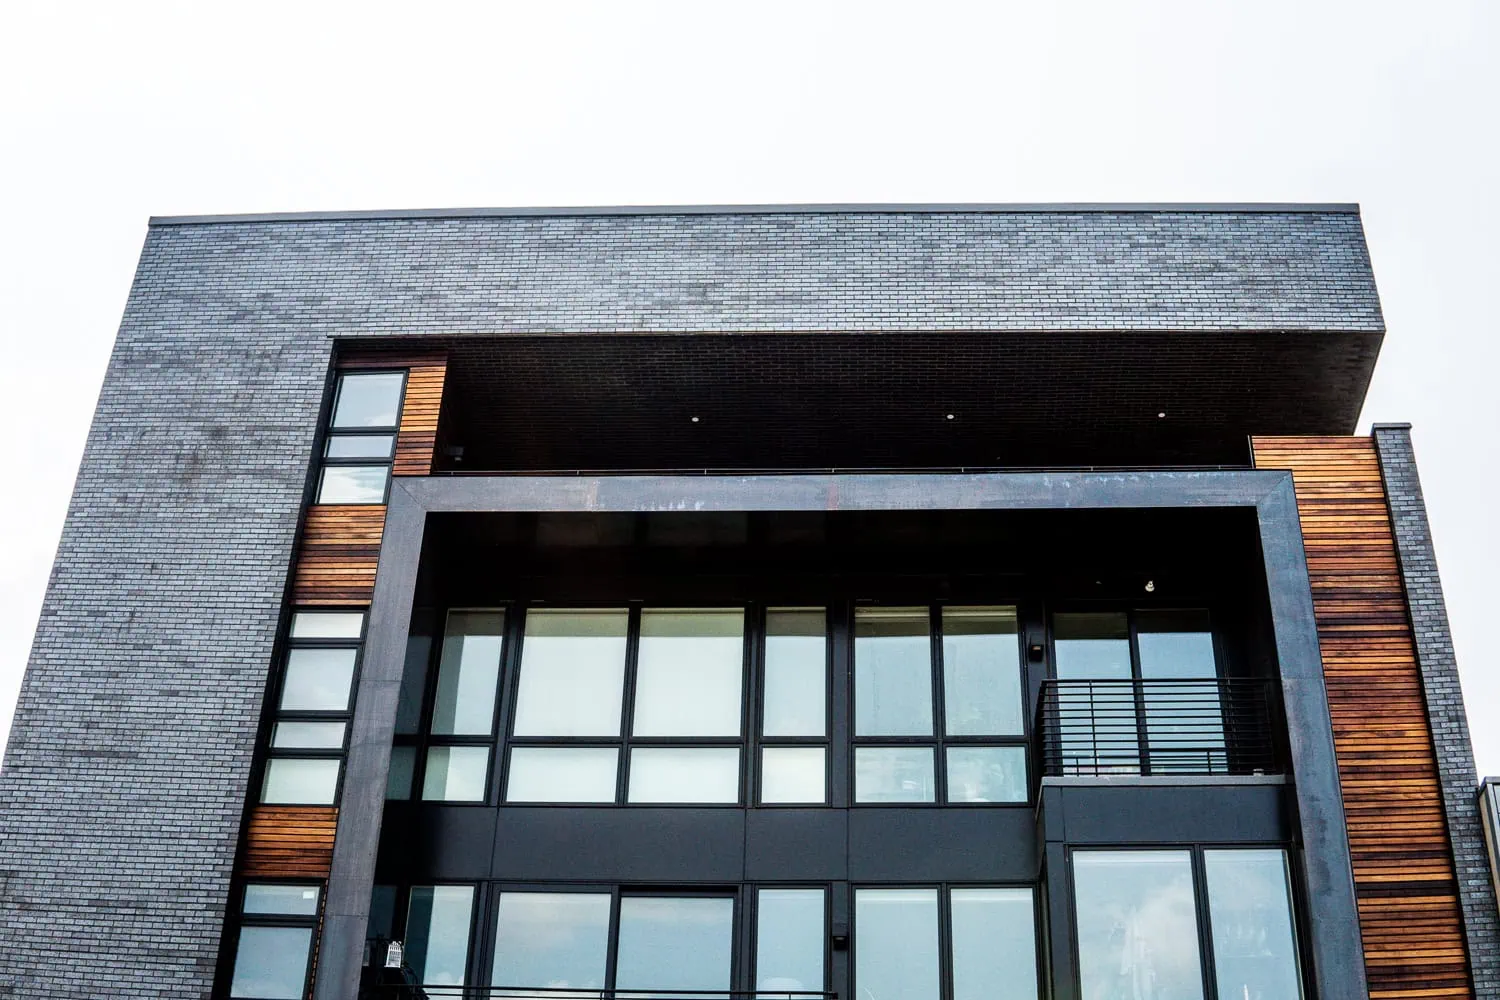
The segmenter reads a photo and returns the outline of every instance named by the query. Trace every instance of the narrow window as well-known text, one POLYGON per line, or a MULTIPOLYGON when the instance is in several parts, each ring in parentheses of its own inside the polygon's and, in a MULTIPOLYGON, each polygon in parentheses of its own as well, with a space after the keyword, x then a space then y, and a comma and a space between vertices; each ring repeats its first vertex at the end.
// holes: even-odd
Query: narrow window
POLYGON ((234 998, 253 998, 257 1000, 299 1000, 307 990, 308 967, 321 892, 316 885, 289 883, 252 883, 245 886, 241 900, 239 932, 229 995, 234 998))
POLYGON ((341 760, 337 759, 288 757, 274 757, 267 761, 261 799, 265 804, 300 804, 331 805, 336 803, 341 760))
POLYGON ((1137 640, 1148 741, 1149 762, 1152 773, 1186 772, 1203 774, 1227 771, 1229 766, 1214 645, 1208 614, 1203 611, 1150 611, 1136 612, 1137 640))
POLYGON ((322 504, 385 504, 389 481, 406 372, 343 373, 339 377, 333 414, 328 425, 316 502, 322 504))
POLYGON ((289 648, 283 662, 270 739, 270 755, 265 767, 261 788, 262 803, 336 805, 354 690, 354 682, 365 619, 364 612, 303 610, 294 613, 288 635, 289 648))
POLYGON ((1058 693, 1059 735, 1064 774, 1140 773, 1140 754, 1128 620, 1126 613, 1059 613, 1053 617, 1053 648, 1056 678, 1061 684, 1058 693))
POLYGON ((466 885, 413 887, 410 892, 405 938, 405 959, 422 984, 441 986, 464 986, 471 929, 474 887, 466 885))
POLYGON ((1191 856, 1185 851, 1079 851, 1072 854, 1079 967, 1082 1000, 1113 1000, 1150 990, 1149 994, 1179 1000, 1204 1000, 1191 856))
POLYGON ((825 890, 816 888, 776 889, 763 888, 757 894, 757 907, 755 983, 758 991, 775 993, 779 991, 816 992, 824 990, 825 890))
POLYGON ((340 379, 331 427, 342 430, 377 427, 394 427, 398 421, 398 410, 405 378, 401 371, 363 374, 343 374, 340 379))
POLYGON ((762 742, 760 776, 760 802, 767 804, 821 804, 827 801, 826 755, 828 665, 827 616, 824 608, 768 609, 764 641, 762 742), (819 741, 817 745, 804 745, 811 740, 819 741))
POLYGON ((448 615, 439 665, 429 730, 431 739, 424 762, 422 790, 423 800, 478 802, 486 799, 505 621, 504 612, 453 611, 448 615))
POLYGON ((1037 996, 1037 967, 1033 894, 1030 888, 954 888, 950 892, 952 971, 952 1000, 1034 1000, 1037 996))
POLYGON ((1204 856, 1215 972, 1219 998, 1263 997, 1296 1000, 1303 995, 1299 967, 1286 851, 1278 849, 1204 851, 1204 856))
POLYGON ((856 889, 855 894, 855 930, 854 953, 856 994, 866 1000, 938 1000, 940 993, 938 905, 938 891, 934 889, 856 889))

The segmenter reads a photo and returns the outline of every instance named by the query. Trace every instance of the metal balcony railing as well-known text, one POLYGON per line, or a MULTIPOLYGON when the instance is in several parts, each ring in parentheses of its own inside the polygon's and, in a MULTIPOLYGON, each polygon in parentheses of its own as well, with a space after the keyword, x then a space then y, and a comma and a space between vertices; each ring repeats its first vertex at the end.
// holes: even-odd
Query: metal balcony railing
POLYGON ((404 983, 384 983, 364 986, 360 995, 362 1000, 837 1000, 838 994, 829 992, 792 990, 718 991, 661 989, 643 990, 593 989, 568 987, 527 987, 424 985, 404 983))
POLYGON ((1276 688, 1270 680, 1255 678, 1221 678, 1204 680, 1050 680, 1043 683, 1035 727, 1041 776, 1176 775, 1237 775, 1282 773, 1276 688))

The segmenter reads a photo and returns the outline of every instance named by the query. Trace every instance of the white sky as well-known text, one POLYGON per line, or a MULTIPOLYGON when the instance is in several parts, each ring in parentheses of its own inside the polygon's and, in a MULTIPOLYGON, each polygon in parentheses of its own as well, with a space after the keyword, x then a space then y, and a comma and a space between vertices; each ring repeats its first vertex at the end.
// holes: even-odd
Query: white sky
POLYGON ((1495 371, 1500 365, 1495 279, 1500 269, 1500 5, 1478 2, 972 4, 802 3, 169 4, 6 1, 0 8, 0 400, 0 738, 8 724, 91 415, 149 215, 290 210, 589 204, 989 201, 1360 201, 1389 331, 1362 421, 1412 421, 1482 773, 1500 771, 1500 629, 1494 627, 1500 540, 1490 509, 1500 485, 1495 371))

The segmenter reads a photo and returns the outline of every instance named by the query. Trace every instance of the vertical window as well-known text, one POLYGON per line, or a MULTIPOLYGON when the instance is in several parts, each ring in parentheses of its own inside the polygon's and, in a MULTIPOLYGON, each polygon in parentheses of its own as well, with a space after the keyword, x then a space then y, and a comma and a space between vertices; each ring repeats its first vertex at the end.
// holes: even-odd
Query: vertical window
POLYGON ((875 1000, 1035 1000, 1039 990, 1033 890, 1021 887, 952 887, 855 889, 855 994, 875 1000), (947 922, 940 921, 940 904, 946 908, 947 922))
POLYGON ((757 991, 772 992, 782 991, 811 992, 823 991, 825 981, 825 890, 817 888, 772 889, 763 887, 757 894, 755 985, 757 991))
POLYGON ((827 801, 826 757, 828 664, 827 616, 824 608, 772 609, 767 610, 763 656, 763 700, 761 732, 760 802, 768 804, 821 804, 827 801))
POLYGON ((500 894, 490 983, 494 986, 524 989, 567 987, 600 991, 605 987, 612 899, 610 893, 584 893, 507 891, 500 894))
POLYGON ((1019 629, 1014 607, 944 607, 937 615, 929 608, 857 608, 855 619, 855 802, 885 802, 1011 803, 1027 801, 1027 771, 1019 629), (934 724, 935 690, 940 692, 941 727, 934 724), (934 628, 941 641, 933 644, 934 628))
POLYGON ((1190 851, 1079 851, 1072 855, 1079 968, 1082 1000, 1107 1000, 1144 993, 1179 1000, 1203 1000, 1203 983, 1190 851))
POLYGON ((625 766, 624 799, 633 803, 739 803, 745 664, 744 610, 736 609, 561 610, 535 608, 527 613, 511 738, 505 798, 511 802, 617 802, 622 792, 618 771, 625 766))
POLYGON ((405 959, 422 984, 438 986, 465 986, 472 921, 474 887, 467 885, 413 887, 410 891, 405 935, 405 959))
POLYGON ((261 801, 268 804, 336 804, 365 618, 364 612, 307 610, 294 613, 282 668, 270 743, 261 786, 261 801))
POLYGON ((617 990, 729 991, 731 984, 733 936, 733 899, 720 897, 623 896, 620 902, 615 984, 617 990))
POLYGON ((307 988, 308 969, 321 892, 317 885, 290 883, 250 883, 244 887, 241 899, 240 924, 229 997, 259 1000, 300 1000, 307 988))
POLYGON ((1215 972, 1219 997, 1273 997, 1294 1000, 1302 995, 1287 857, 1282 849, 1263 850, 1205 850, 1204 859, 1215 972))
POLYGON ((1160 611, 1154 610, 1135 613, 1141 678, 1145 683, 1142 700, 1145 718, 1149 764, 1153 774, 1177 770, 1195 773, 1223 772, 1229 768, 1213 636, 1206 611, 1160 611))
POLYGON ((385 504, 406 376, 404 371, 343 373, 339 376, 332 416, 327 429, 316 503, 324 504, 385 504))
POLYGON ((422 779, 423 800, 482 802, 486 797, 506 617, 502 611, 453 611, 448 614, 438 668, 422 779))

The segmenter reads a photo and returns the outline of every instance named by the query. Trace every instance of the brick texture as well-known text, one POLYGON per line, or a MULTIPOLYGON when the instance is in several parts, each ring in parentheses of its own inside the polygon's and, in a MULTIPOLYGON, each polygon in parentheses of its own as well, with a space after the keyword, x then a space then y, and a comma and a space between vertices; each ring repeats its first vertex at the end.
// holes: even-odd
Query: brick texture
POLYGON ((799 330, 1309 330, 1376 332, 1384 329, 1358 217, 1350 213, 1001 213, 418 219, 154 226, 149 232, 95 415, 40 619, 0 780, 0 997, 205 997, 210 989, 251 768, 252 755, 334 337, 561 332, 799 330))
POLYGON ((1429 723, 1437 754, 1438 774, 1457 876, 1476 997, 1500 998, 1500 918, 1489 867, 1477 797, 1478 783, 1456 662, 1430 530, 1409 431, 1407 425, 1376 425, 1373 430, 1392 518, 1402 577, 1418 654, 1429 723))

